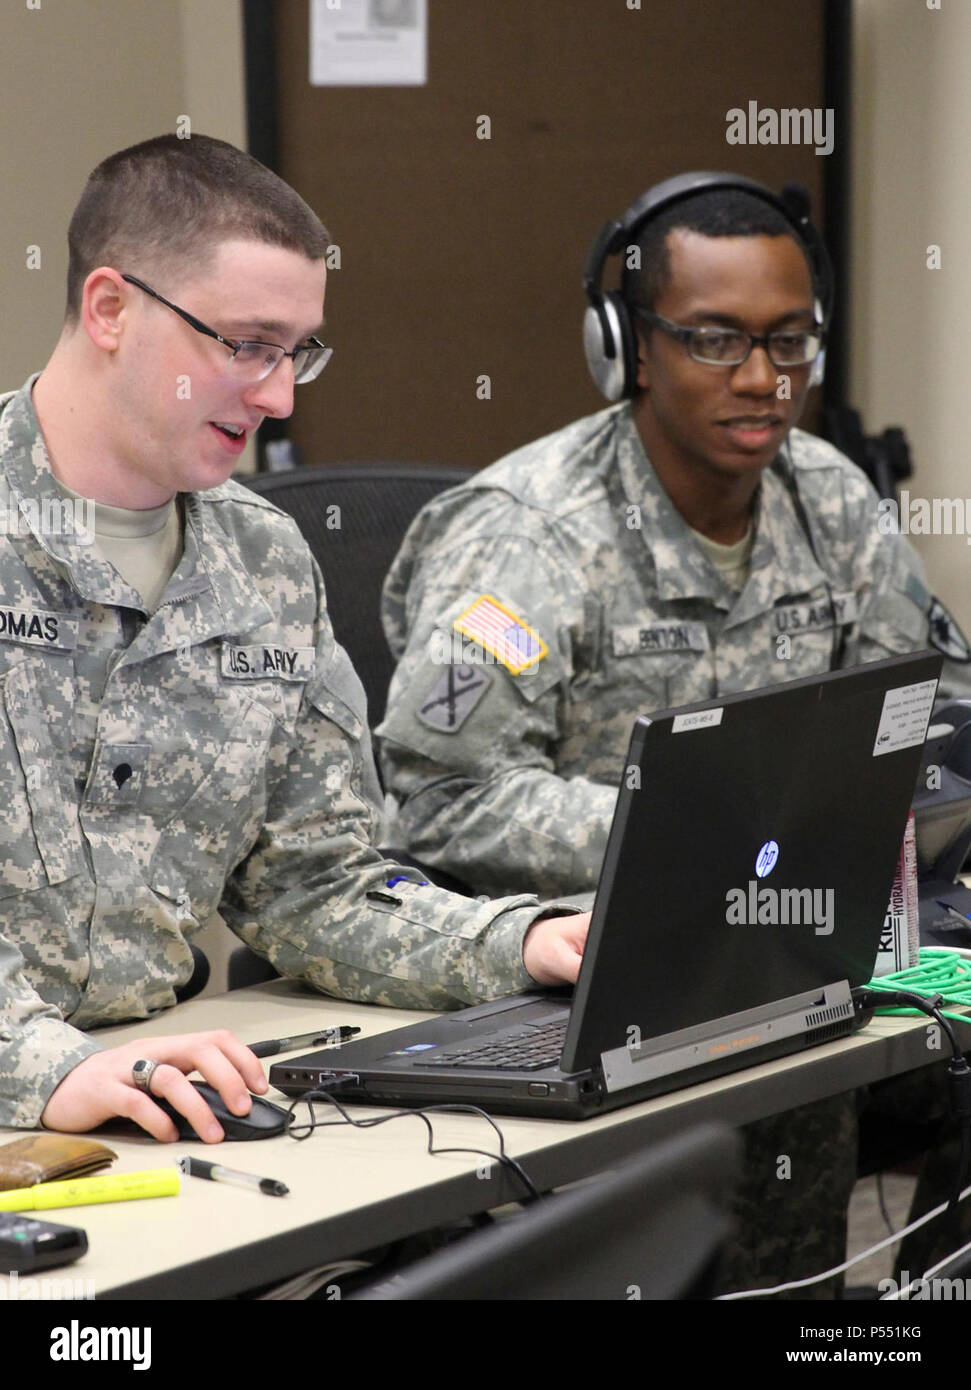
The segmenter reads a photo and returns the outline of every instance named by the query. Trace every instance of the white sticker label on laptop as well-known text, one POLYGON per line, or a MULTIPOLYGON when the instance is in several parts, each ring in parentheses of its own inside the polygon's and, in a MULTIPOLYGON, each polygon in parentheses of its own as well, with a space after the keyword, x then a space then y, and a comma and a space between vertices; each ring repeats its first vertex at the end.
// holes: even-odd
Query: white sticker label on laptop
POLYGON ((672 723, 672 733, 676 733, 695 730, 701 728, 715 726, 721 723, 724 707, 719 707, 715 709, 675 716, 672 723))
POLYGON ((938 683, 935 679, 889 690, 885 696, 873 751, 875 756, 923 743, 938 683))

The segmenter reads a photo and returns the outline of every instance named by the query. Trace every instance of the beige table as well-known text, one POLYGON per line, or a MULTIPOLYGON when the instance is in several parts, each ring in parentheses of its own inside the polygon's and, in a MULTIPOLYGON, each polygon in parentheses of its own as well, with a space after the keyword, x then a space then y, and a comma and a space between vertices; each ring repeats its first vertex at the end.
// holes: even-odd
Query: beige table
MULTIPOLYGON (((96 1298, 225 1298, 522 1196, 518 1183, 499 1167, 469 1154, 427 1155, 425 1127, 419 1119, 403 1118, 367 1131, 344 1126, 320 1130, 302 1143, 285 1136, 254 1143, 160 1145, 147 1136, 106 1138, 119 1155, 114 1172, 163 1166, 188 1152, 287 1183, 291 1194, 282 1200, 206 1180, 183 1178, 180 1196, 49 1212, 49 1219, 85 1227, 91 1247, 77 1264, 51 1272, 51 1277, 93 1280, 96 1298)), ((925 1020, 881 1019, 851 1037, 593 1119, 579 1122, 497 1117, 508 1149, 542 1190, 599 1172, 672 1131, 707 1118, 738 1125, 901 1072, 949 1054, 928 1050, 925 1020)), ((155 1021, 99 1032, 106 1041, 226 1026, 245 1041, 293 1035, 329 1025, 356 1024, 372 1034, 429 1016, 328 1000, 291 981, 277 981, 179 1006, 155 1021)), ((484 1119, 446 1114, 435 1119, 436 1142, 495 1150, 496 1136, 484 1119)), ((386 1114, 376 1108, 354 1106, 354 1115, 386 1114)), ((290 1103, 271 1090, 268 1098, 290 1103)))

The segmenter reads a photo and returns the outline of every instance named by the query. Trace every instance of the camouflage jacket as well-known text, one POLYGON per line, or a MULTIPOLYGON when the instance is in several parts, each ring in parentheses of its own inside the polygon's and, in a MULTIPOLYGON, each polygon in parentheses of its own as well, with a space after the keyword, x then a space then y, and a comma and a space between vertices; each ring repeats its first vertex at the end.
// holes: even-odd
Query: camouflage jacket
MULTIPOLYGON (((530 889, 544 894, 595 888, 634 716, 927 646, 929 596, 919 559, 904 537, 877 531, 877 496, 862 473, 832 446, 796 429, 760 481, 749 579, 738 595, 728 588, 653 474, 628 406, 622 403, 522 448, 427 505, 414 521, 385 585, 383 615, 389 644, 399 662, 379 738, 385 781, 398 806, 393 842, 483 891, 530 889)), ((954 694, 968 694, 970 666, 945 662, 945 683, 954 694)))
POLYGON ((326 617, 320 574, 294 523, 270 503, 232 482, 185 498, 185 551, 155 613, 146 616, 139 597, 84 539, 56 488, 31 404, 30 384, 0 399, 0 1074, 0 1125, 34 1126, 58 1080, 99 1045, 81 1031, 93 1025, 144 1017, 171 1004, 193 969, 189 941, 218 907, 231 929, 286 975, 301 976, 330 994, 408 1008, 446 1008, 529 987, 521 953, 525 930, 540 914, 533 896, 477 903, 422 884, 414 869, 388 887, 398 871, 374 847, 382 814, 361 686, 326 617))

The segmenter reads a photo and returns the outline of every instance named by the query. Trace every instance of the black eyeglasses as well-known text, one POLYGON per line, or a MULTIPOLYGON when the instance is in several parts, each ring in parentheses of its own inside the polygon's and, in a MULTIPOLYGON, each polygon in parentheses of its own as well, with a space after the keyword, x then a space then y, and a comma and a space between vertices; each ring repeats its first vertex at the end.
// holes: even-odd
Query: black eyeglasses
POLYGON ((742 330, 717 326, 686 327, 672 322, 639 306, 634 306, 634 312, 685 345, 694 360, 710 365, 735 366, 745 363, 755 345, 764 348, 772 364, 780 369, 807 365, 815 359, 823 344, 822 326, 815 322, 811 328, 782 329, 765 336, 752 335, 742 330))
POLYGON ((149 286, 135 277, 122 273, 123 280, 139 288, 176 313, 196 331, 216 340, 231 351, 230 365, 234 375, 238 375, 241 382, 255 383, 266 378, 286 356, 292 359, 295 384, 304 384, 318 377, 332 356, 333 350, 312 336, 308 342, 288 352, 283 346, 256 341, 237 342, 225 337, 203 323, 194 316, 163 297, 149 286))

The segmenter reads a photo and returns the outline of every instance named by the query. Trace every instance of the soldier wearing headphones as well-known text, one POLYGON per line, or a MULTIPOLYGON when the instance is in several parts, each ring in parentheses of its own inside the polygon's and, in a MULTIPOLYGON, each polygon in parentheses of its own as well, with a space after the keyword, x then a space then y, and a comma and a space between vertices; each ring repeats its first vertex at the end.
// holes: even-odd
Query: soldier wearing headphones
MULTIPOLYGON (((686 174, 659 184, 603 229, 587 262, 585 346, 593 378, 613 405, 507 456, 425 507, 410 530, 385 586, 384 621, 390 647, 399 660, 380 737, 385 783, 397 801, 396 844, 485 894, 519 889, 557 895, 595 889, 634 715, 927 647, 931 603, 920 561, 905 538, 877 530, 877 496, 864 475, 832 446, 795 428, 811 385, 820 379, 833 288, 828 261, 800 188, 777 195, 751 180, 732 175, 686 174), (610 254, 624 255, 621 293, 600 288, 610 254)), ((947 661, 941 691, 969 693, 971 667, 947 661)), ((947 624, 947 656, 971 657, 955 626, 947 624)))
MULTIPOLYGON (((412 525, 386 584, 383 622, 398 665, 380 735, 385 782, 396 803, 396 844, 485 894, 523 890, 556 896, 596 888, 633 719, 638 714, 923 648, 935 639, 921 562, 904 537, 877 530, 877 495, 861 471, 833 447, 796 427, 811 385, 820 381, 832 295, 830 267, 801 189, 775 195, 757 183, 732 175, 686 174, 652 188, 597 238, 586 269, 585 349, 594 380, 613 405, 513 453, 428 505, 412 525), (605 263, 614 253, 624 256, 621 292, 602 289, 605 263)), ((749 1287, 816 1273, 843 1260, 846 1207, 856 1174, 854 1097, 845 1095, 748 1127, 747 1174, 736 1210, 740 1233, 724 1270, 724 1287, 749 1287), (781 1180, 780 1156, 791 1157, 791 1176, 781 1180)), ((944 689, 968 694, 971 650, 948 621, 944 689)))

